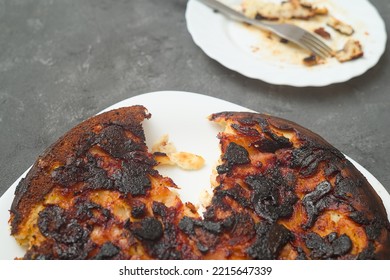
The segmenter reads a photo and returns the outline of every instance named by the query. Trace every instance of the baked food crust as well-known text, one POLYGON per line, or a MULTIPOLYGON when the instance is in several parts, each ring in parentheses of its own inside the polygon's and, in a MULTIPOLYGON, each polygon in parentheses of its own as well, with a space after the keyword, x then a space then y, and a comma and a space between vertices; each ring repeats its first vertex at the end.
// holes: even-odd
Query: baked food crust
POLYGON ((183 204, 173 189, 177 186, 170 178, 163 177, 154 169, 156 162, 147 149, 141 122, 150 115, 143 106, 133 106, 104 113, 81 123, 48 148, 17 187, 11 210, 10 222, 13 236, 28 249, 24 259, 390 259, 390 226, 384 206, 379 197, 367 181, 343 155, 318 135, 292 122, 262 114, 241 112, 224 112, 211 115, 210 120, 225 125, 225 131, 220 133, 221 154, 212 201, 201 219, 192 203, 183 204))
POLYGON ((186 237, 174 226, 185 212, 190 216, 196 216, 180 201, 175 192, 167 188, 177 188, 172 180, 161 176, 153 167, 157 164, 147 149, 141 122, 151 116, 143 106, 133 106, 110 111, 86 120, 68 132, 43 153, 26 176, 17 187, 14 200, 10 212, 11 233, 22 246, 26 247, 25 259, 140 259, 195 258, 189 250, 182 246, 186 237))
POLYGON ((18 184, 15 194, 15 198, 11 207, 11 215, 12 235, 16 234, 20 229, 22 221, 37 204, 42 202, 45 196, 52 191, 56 184, 51 175, 54 169, 66 165, 67 162, 71 161, 86 148, 91 140, 91 134, 100 130, 107 125, 116 124, 119 126, 131 126, 134 132, 142 140, 144 140, 143 130, 140 124, 144 119, 150 117, 145 108, 141 106, 137 106, 129 110, 123 108, 104 114, 99 115, 84 122, 78 125, 64 135, 44 151, 35 163, 24 179, 18 184))
MULTIPOLYGON (((380 198, 362 174, 346 159, 344 155, 318 135, 295 123, 275 117, 262 114, 250 113, 223 112, 210 116, 211 120, 222 124, 227 128, 219 135, 222 149, 222 164, 217 169, 219 173, 217 180, 220 184, 214 193, 214 205, 221 204, 220 209, 228 209, 229 202, 217 199, 219 193, 230 193, 229 198, 237 201, 235 212, 243 210, 249 212, 254 222, 257 236, 246 251, 252 258, 303 259, 390 259, 390 229, 386 211, 380 198)), ((217 218, 223 218, 230 210, 218 211, 217 218)))

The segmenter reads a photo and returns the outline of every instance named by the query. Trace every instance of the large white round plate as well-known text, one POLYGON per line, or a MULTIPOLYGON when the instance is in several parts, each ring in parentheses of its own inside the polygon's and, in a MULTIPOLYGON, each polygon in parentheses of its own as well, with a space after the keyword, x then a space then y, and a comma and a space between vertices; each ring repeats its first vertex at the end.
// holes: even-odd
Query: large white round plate
MULTIPOLYGON (((324 64, 311 67, 302 65, 302 59, 310 54, 290 43, 286 45, 279 43, 279 39, 270 40, 264 33, 254 28, 228 19, 223 15, 214 11, 197 0, 189 0, 186 12, 187 27, 194 41, 206 54, 226 67, 248 77, 258 79, 272 84, 283 85, 289 85, 298 87, 313 86, 325 86, 330 84, 343 82, 364 73, 378 62, 385 49, 387 37, 384 22, 375 8, 366 0, 316 0, 323 6, 328 7, 330 14, 351 25, 355 30, 352 38, 359 40, 363 46, 364 57, 340 64, 335 58, 330 59, 324 64)), ((323 22, 320 26, 324 26, 326 30, 332 34, 332 40, 328 43, 336 50, 341 49, 348 37, 341 35, 330 28, 323 22)), ((301 20, 294 20, 293 23, 312 31, 318 20, 311 24, 301 20)), ((242 0, 220 0, 236 8, 242 0)))
MULTIPOLYGON (((206 162, 205 166, 197 171, 184 171, 177 168, 158 168, 161 173, 172 178, 181 189, 177 191, 183 201, 190 201, 197 205, 201 193, 205 190, 210 191, 210 175, 220 154, 219 145, 217 134, 222 128, 206 119, 210 114, 223 111, 251 111, 251 110, 226 101, 195 93, 172 91, 154 92, 133 97, 120 102, 104 110, 105 111, 121 107, 136 105, 144 105, 152 115, 151 119, 143 123, 147 143, 149 147, 165 134, 169 134, 171 140, 179 150, 196 153, 204 157, 206 162)), ((9 212, 14 196, 15 189, 19 182, 26 174, 28 170, 16 180, 0 199, 0 259, 10 259, 23 256, 25 252, 10 235, 10 229, 8 224, 9 212)), ((390 195, 378 180, 359 164, 351 160, 360 172, 365 176, 381 198, 386 208, 388 214, 390 214, 390 195)))

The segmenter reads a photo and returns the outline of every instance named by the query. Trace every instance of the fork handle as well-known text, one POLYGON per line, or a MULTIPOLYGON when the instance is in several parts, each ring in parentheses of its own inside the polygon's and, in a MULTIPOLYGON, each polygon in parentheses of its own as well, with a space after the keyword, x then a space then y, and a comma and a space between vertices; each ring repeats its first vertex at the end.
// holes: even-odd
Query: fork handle
POLYGON ((259 27, 259 28, 264 29, 271 31, 274 31, 271 25, 261 22, 257 20, 253 19, 247 17, 243 14, 216 0, 197 0, 199 1, 213 9, 220 12, 234 20, 242 22, 259 27))

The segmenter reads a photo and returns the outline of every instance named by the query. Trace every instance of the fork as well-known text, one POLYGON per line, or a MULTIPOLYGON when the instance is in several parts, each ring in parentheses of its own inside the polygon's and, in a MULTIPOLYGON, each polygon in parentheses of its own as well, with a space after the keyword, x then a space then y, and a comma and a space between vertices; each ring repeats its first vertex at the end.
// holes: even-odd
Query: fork
POLYGON ((309 32, 304 29, 292 24, 280 23, 268 23, 256 19, 252 19, 220 2, 217 0, 197 0, 213 9, 220 12, 225 15, 234 20, 252 25, 261 29, 269 31, 276 34, 282 38, 293 42, 299 46, 311 52, 315 55, 319 56, 323 58, 333 56, 333 50, 321 40, 313 34, 309 32))

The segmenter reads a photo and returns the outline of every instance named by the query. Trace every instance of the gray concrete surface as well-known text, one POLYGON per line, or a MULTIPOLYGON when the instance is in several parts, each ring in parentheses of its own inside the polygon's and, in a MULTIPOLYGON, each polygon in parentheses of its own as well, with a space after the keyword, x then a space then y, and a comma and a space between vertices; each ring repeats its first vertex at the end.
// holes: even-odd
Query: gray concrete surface
MULTIPOLYGON (((343 83, 320 88, 298 88, 272 85, 261 81, 250 79, 225 68, 205 55, 193 42, 187 30, 185 18, 186 0, 117 0, 0 0, 0 196, 31 165, 43 150, 65 132, 82 120, 119 101, 143 93, 161 90, 178 90, 196 92, 228 100, 261 112, 265 112, 292 120, 317 132, 339 149, 363 165, 390 191, 390 99, 389 95, 390 55, 388 49, 377 65, 362 76, 343 83)), ((372 0, 388 26, 390 20, 390 2, 386 0, 372 0)))

